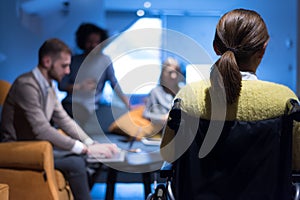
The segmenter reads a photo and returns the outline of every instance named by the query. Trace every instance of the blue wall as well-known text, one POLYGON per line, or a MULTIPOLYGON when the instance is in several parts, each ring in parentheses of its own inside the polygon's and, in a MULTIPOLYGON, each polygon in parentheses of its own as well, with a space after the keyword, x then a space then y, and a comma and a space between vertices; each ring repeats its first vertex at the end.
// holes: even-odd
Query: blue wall
MULTIPOLYGON (((37 57, 38 49, 45 39, 52 37, 58 37, 67 43, 76 52, 75 37, 75 32, 80 23, 88 21, 105 27, 104 6, 101 0, 88 0, 88 4, 86 0, 80 0, 70 1, 69 9, 69 13, 61 13, 61 10, 58 11, 54 10, 47 12, 47 0, 38 1, 42 3, 42 7, 36 6, 33 13, 25 13, 22 18, 18 8, 22 0, 1 0, 0 13, 0 32, 1 36, 0 49, 0 78, 12 82, 19 75, 30 70, 37 65, 37 57), (27 26, 22 24, 25 19, 27 26)), ((59 0, 49 0, 49 2, 63 2, 59 0)))

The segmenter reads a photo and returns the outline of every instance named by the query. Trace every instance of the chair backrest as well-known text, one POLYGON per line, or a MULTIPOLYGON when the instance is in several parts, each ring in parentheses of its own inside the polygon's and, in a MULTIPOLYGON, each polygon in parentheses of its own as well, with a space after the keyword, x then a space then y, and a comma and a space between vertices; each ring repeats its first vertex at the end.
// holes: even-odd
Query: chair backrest
POLYGON ((6 97, 11 86, 12 85, 8 82, 4 80, 0 80, 0 105, 2 106, 4 103, 6 97))
MULTIPOLYGON (((207 156, 203 158, 199 158, 199 151, 202 145, 211 121, 195 117, 181 111, 179 124, 177 120, 172 125, 170 121, 168 125, 177 131, 176 136, 180 136, 174 147, 175 155, 177 150, 182 151, 181 146, 188 137, 192 137, 191 143, 185 152, 173 164, 174 177, 172 182, 176 200, 181 199, 208 199, 212 200, 217 199, 232 200, 236 199, 251 200, 270 199, 275 200, 288 199, 292 196, 291 191, 292 186, 291 175, 292 171, 291 167, 292 153, 292 134, 293 120, 299 121, 300 112, 299 105, 297 100, 289 100, 287 103, 287 109, 286 114, 273 118, 254 122, 240 121, 225 121, 221 135, 217 142, 207 156)), ((178 104, 174 110, 178 114, 178 104)), ((172 115, 172 109, 169 114, 172 115)))

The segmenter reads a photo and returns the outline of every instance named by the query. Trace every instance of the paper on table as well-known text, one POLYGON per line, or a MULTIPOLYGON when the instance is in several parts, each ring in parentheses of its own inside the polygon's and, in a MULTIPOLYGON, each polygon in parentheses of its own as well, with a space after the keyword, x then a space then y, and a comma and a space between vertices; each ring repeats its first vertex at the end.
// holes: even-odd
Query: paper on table
POLYGON ((143 137, 141 140, 143 144, 148 145, 160 145, 161 143, 161 138, 147 138, 143 137))
POLYGON ((110 158, 106 158, 105 156, 101 155, 89 155, 87 159, 87 162, 94 163, 99 162, 103 163, 118 162, 124 162, 125 160, 126 151, 122 150, 120 150, 120 151, 116 153, 110 158))

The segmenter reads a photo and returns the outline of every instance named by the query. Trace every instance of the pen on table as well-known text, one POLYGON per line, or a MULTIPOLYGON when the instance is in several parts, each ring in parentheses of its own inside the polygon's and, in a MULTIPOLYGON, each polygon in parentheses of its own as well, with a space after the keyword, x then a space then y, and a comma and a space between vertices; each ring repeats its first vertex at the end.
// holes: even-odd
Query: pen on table
POLYGON ((132 149, 132 147, 137 138, 137 137, 140 133, 142 129, 140 128, 142 127, 139 127, 135 136, 133 137, 132 138, 129 145, 128 151, 134 152, 138 152, 141 150, 139 149, 132 149))
POLYGON ((131 137, 130 143, 128 149, 130 150, 131 149, 133 145, 136 140, 136 137, 131 137))

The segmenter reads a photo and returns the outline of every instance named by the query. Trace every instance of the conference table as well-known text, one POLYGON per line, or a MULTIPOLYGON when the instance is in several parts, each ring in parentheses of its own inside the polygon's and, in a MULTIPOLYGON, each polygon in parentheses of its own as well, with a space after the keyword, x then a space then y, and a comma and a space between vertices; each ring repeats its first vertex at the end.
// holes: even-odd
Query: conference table
POLYGON ((124 136, 110 133, 106 133, 105 136, 94 136, 93 138, 100 142, 111 142, 117 144, 121 150, 125 151, 125 158, 123 161, 103 163, 108 167, 106 182, 107 185, 106 190, 106 200, 114 200, 115 184, 117 181, 117 177, 120 172, 132 173, 136 173, 141 174, 144 186, 144 193, 146 198, 151 192, 151 174, 156 171, 160 169, 163 163, 159 150, 159 145, 146 145, 140 141, 132 141, 135 139, 124 136))

